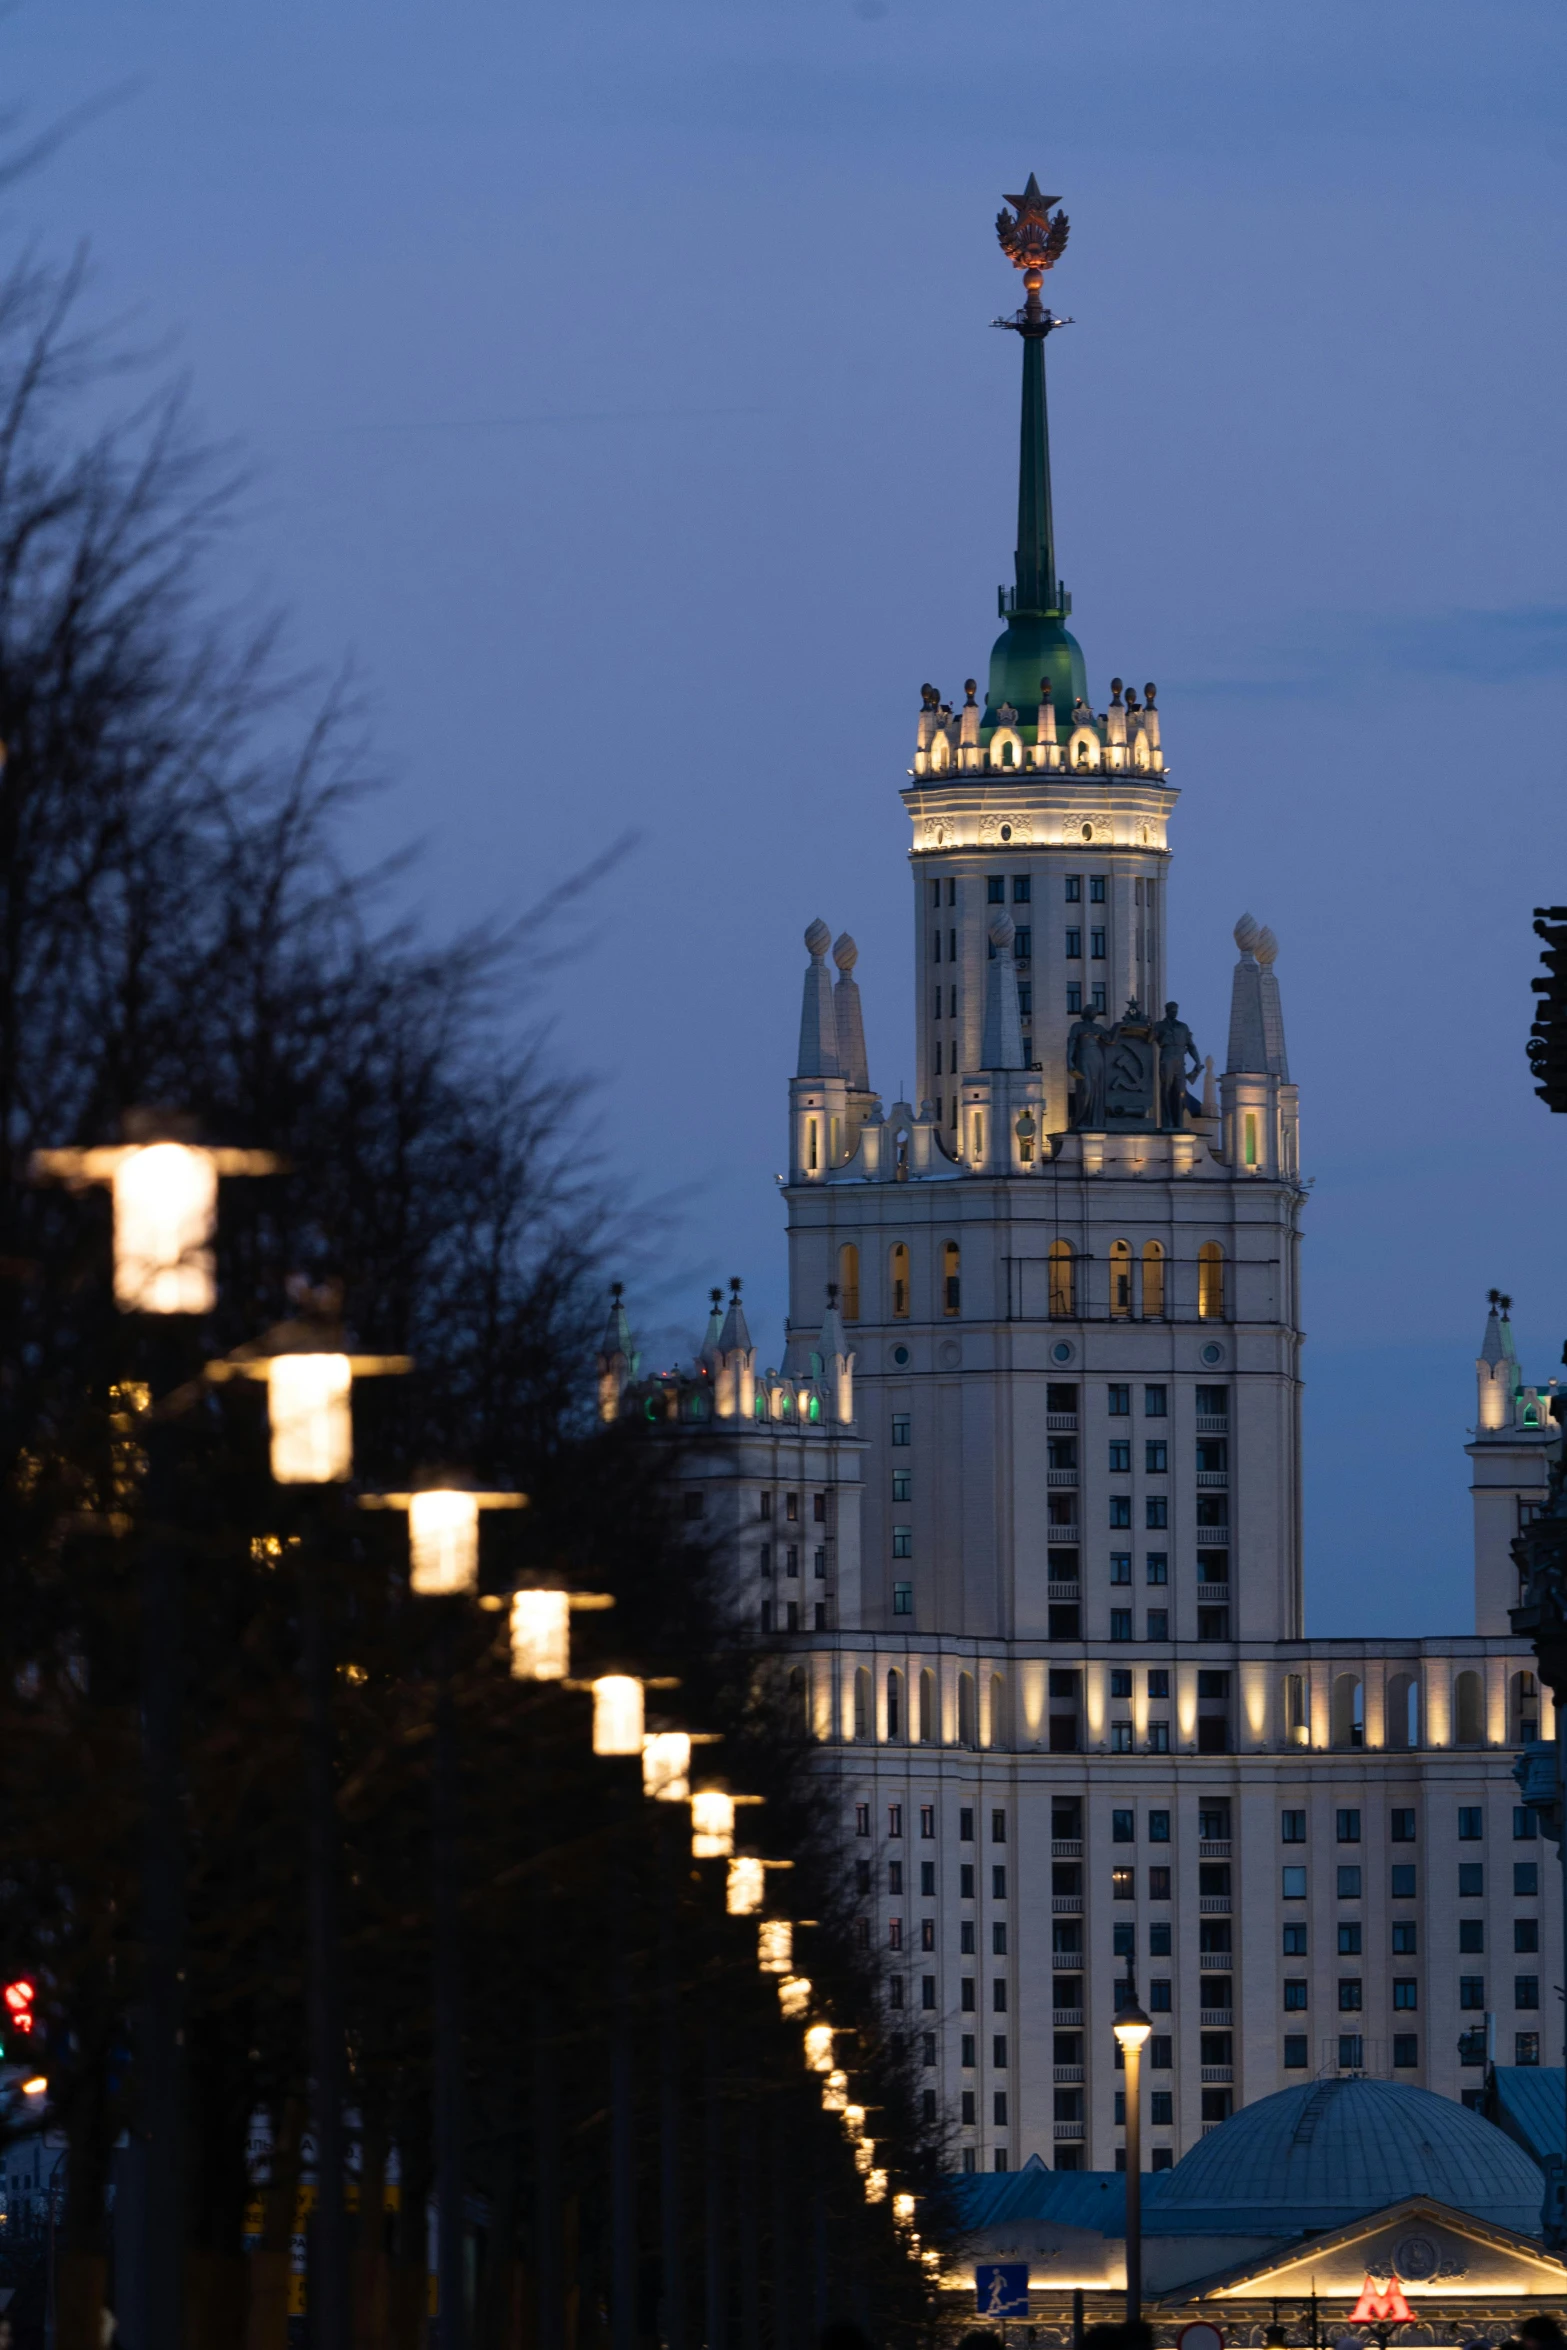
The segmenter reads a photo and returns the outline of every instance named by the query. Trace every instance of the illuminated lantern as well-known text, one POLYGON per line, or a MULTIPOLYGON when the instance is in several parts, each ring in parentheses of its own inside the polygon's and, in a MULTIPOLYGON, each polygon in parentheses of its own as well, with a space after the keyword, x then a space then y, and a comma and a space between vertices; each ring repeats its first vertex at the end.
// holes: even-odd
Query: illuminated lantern
POLYGON ((854 2147, 854 2159, 856 2167, 864 2176, 871 2172, 874 2156, 874 2141, 865 2137, 861 2137, 856 2140, 854 2147))
POLYGON ((831 2081, 836 2080, 842 2082, 846 2077, 833 2071, 834 2037, 832 2026, 824 2022, 816 2022, 808 2026, 804 2035, 805 2061, 808 2069, 829 2074, 829 2081, 823 2092, 824 2106, 827 2102, 831 2081))
POLYGON ((758 1962, 761 1972, 788 1976, 793 1965, 792 1940, 792 1924, 789 1920, 765 1919, 758 1923, 758 1962))
POLYGON ((884 2200, 887 2192, 888 2174, 883 2169, 871 2169, 865 2179, 865 2194, 868 2202, 878 2203, 884 2200))
POLYGON ((410 1494, 408 1504, 412 1591, 423 1596, 469 1593, 477 1589, 479 1558, 479 1498, 476 1493, 456 1490, 433 1490, 410 1494))
POLYGON ((861 2105, 849 2103, 843 2107, 843 2125, 847 2134, 852 2138, 857 2138, 862 2134, 865 2118, 865 2108, 861 2105))
POLYGON ((513 1593, 510 1614, 511 1676, 519 1680, 552 1681, 565 1679, 569 1669, 570 1635, 570 1601, 567 1592, 526 1588, 513 1593))
POLYGON ((641 1754, 644 1734, 644 1693, 642 1683, 629 1675, 614 1674, 597 1677, 591 1685, 594 1704, 593 1729, 593 1751, 600 1756, 632 1756, 641 1754))
POLYGON ((807 1977, 789 1976, 779 1980, 777 1986, 782 2014, 786 2020, 798 2020, 809 2011, 811 1983, 807 1977))
POLYGON ((203 1148, 166 1139, 152 1143, 34 1153, 31 1172, 38 1177, 58 1176, 74 1184, 103 1182, 111 1188, 114 1222, 114 1293, 120 1310, 165 1315, 207 1313, 217 1301, 212 1243, 216 1227, 218 1177, 225 1175, 271 1173, 280 1165, 271 1153, 203 1148))
POLYGON ((689 1796, 690 1735, 684 1732, 670 1731, 645 1735, 642 1748, 644 1796, 655 1801, 684 1802, 689 1796))
POLYGON ((728 1866, 726 1908, 729 1915, 752 1915, 761 1908, 765 1894, 765 1872, 761 1859, 741 1856, 730 1859, 728 1866))
POLYGON ((911 2225, 915 2215, 915 2198, 912 2193, 904 2191, 893 2195, 893 2215, 896 2222, 904 2226, 911 2225))
POLYGON ((692 1853, 695 1858, 732 1858, 734 1846, 734 1799, 728 1794, 718 1790, 700 1790, 691 1795, 692 1853))
MULTIPOLYGON (((822 2087, 822 2106, 825 2111, 844 2112, 847 2102, 847 2073, 838 2069, 832 2069, 822 2087)), ((831 2048, 831 2036, 829 2033, 828 2043, 829 2055, 831 2048)))
POLYGON ((351 1404, 353 1365, 346 1353, 302 1352, 282 1354, 266 1359, 262 1373, 267 1380, 273 1479, 280 1484, 323 1484, 346 1481, 352 1473, 353 1443, 351 1404))

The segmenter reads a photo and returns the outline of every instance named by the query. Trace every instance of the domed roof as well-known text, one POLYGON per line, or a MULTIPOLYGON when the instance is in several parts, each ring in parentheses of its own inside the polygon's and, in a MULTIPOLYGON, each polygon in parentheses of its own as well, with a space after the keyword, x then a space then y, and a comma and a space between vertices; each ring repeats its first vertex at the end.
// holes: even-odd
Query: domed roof
POLYGON ((1451 2100, 1413 2086, 1350 2076, 1319 2081, 1279 2092, 1245 2107, 1192 2148, 1161 2183, 1158 2205, 1162 2226, 1196 2223, 1195 2205, 1237 2216, 1255 2214, 1260 2234, 1287 2220, 1294 2225, 1335 2225, 1417 2193, 1523 2232, 1538 2231, 1543 2191, 1542 2173, 1520 2147, 1493 2124, 1451 2100))

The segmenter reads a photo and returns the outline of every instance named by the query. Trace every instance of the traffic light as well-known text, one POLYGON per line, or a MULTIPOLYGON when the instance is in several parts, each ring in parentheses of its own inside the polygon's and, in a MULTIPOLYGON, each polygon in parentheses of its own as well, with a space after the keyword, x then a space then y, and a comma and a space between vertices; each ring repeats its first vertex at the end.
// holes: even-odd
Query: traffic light
POLYGON ((1530 986, 1539 999, 1527 1049, 1531 1070, 1537 1081, 1535 1091, 1553 1112, 1567 1112, 1567 907, 1535 908, 1534 931, 1545 943, 1541 958, 1550 976, 1534 978, 1530 986))
POLYGON ((0 1994, 4 2007, 4 2054, 15 2061, 27 2046, 35 2024, 34 2004, 36 1993, 32 1980, 22 1978, 6 1984, 0 1994))

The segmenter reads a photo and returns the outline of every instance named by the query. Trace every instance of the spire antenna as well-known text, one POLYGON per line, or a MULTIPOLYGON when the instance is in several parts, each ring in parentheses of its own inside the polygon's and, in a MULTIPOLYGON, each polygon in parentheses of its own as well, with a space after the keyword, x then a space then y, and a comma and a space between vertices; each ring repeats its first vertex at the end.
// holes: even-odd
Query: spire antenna
POLYGON ((1024 343, 1017 532, 1013 588, 999 593, 1000 616, 1008 620, 1008 632, 992 653, 989 705, 993 712, 1005 701, 1020 709, 1032 696, 1032 681, 1048 669, 1057 717, 1065 721, 1086 687, 1081 651, 1063 625, 1071 606, 1056 569, 1043 344, 1051 333, 1073 321, 1055 314, 1040 299, 1044 276, 1063 257, 1070 225, 1055 196, 1042 193, 1032 172, 1022 193, 1008 196, 995 224, 1000 248, 1024 280, 1024 307, 991 323, 1018 334, 1024 343))

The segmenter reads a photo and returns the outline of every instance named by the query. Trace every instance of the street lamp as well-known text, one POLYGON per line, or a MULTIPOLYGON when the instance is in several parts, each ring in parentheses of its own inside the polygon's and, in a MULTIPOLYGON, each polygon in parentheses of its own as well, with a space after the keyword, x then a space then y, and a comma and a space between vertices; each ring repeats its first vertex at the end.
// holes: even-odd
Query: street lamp
POLYGON ((60 1179, 77 1188, 101 1182, 110 1188, 113 1202, 115 1299, 121 1310, 167 1315, 208 1313, 217 1301, 213 1246, 216 1231, 218 1178, 227 1175, 261 1175, 279 1171, 281 1163, 272 1153, 200 1146, 171 1138, 79 1149, 41 1150, 33 1154, 30 1171, 36 1180, 60 1179))
POLYGON ((1114 2015, 1112 2027, 1125 2063, 1126 2214, 1126 2322, 1128 2326, 1141 2322, 1142 2262, 1140 2203, 1140 2074, 1142 2050, 1152 2031, 1151 2021, 1137 2000, 1134 1982, 1128 1980, 1124 2000, 1114 2015))
POLYGON ((483 1510, 526 1508, 528 1497, 513 1491, 480 1491, 464 1479, 442 1478, 412 1492, 360 1495, 360 1507, 406 1510, 409 1522, 410 1588, 418 1596, 459 1596, 477 1591, 479 1568, 479 1513, 483 1510))

